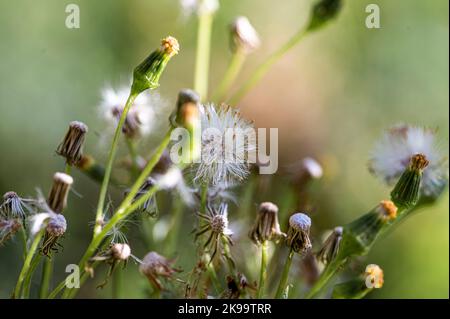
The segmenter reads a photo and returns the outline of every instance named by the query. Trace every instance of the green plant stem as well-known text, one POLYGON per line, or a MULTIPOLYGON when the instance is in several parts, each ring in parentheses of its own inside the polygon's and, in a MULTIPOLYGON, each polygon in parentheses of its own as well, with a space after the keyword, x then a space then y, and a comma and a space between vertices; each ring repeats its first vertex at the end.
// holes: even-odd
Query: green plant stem
POLYGON ((105 169, 105 173, 104 178, 102 182, 96 213, 96 220, 94 230, 94 237, 100 233, 101 231, 103 220, 103 212, 105 201, 113 164, 117 150, 118 143, 127 114, 134 101, 138 94, 131 91, 123 110, 114 134, 105 169))
POLYGON ((65 165, 65 173, 68 175, 70 175, 71 171, 71 165, 67 163, 65 165))
POLYGON ((229 91, 240 71, 244 63, 246 58, 246 54, 243 50, 238 48, 233 54, 229 65, 222 80, 218 86, 215 93, 213 95, 212 100, 219 102, 224 102, 227 96, 229 91))
POLYGON ((198 19, 197 44, 195 64, 194 79, 194 90, 198 92, 202 100, 206 100, 208 91, 208 78, 210 58, 210 49, 211 35, 213 19, 213 13, 199 14, 198 19))
POLYGON ((30 268, 31 262, 36 252, 45 230, 43 229, 37 233, 30 247, 30 248, 26 257, 18 279, 13 293, 13 298, 20 297, 20 295, 22 284, 27 275, 30 268))
POLYGON ((166 241, 167 243, 167 247, 166 252, 168 256, 170 256, 175 253, 178 241, 178 237, 180 232, 183 219, 183 204, 180 198, 176 197, 174 200, 174 205, 169 229, 172 230, 168 234, 166 241))
POLYGON ((121 298, 122 284, 122 269, 115 269, 113 276, 112 285, 112 298, 115 299, 119 299, 121 298))
POLYGON ((261 245, 261 263, 259 281, 258 289, 257 294, 257 299, 261 299, 264 295, 265 282, 267 277, 267 262, 268 258, 267 253, 268 244, 265 240, 261 245))
POLYGON ((28 298, 30 294, 31 286, 33 275, 39 264, 42 257, 39 253, 38 255, 37 253, 31 262, 30 269, 27 274, 23 282, 23 285, 21 294, 24 299, 28 298))
POLYGON ((280 299, 282 296, 286 288, 290 269, 292 261, 294 255, 294 251, 290 248, 285 264, 280 280, 278 288, 275 297, 276 299, 280 299))
POLYGON ((24 228, 23 225, 20 228, 21 239, 22 243, 23 253, 23 259, 24 261, 28 252, 27 241, 27 236, 24 228))
POLYGON ((255 71, 239 90, 234 94, 230 100, 230 105, 236 105, 262 78, 271 67, 283 56, 297 44, 298 44, 303 37, 307 34, 307 30, 303 29, 298 32, 287 42, 265 60, 255 71))
POLYGON ((236 279, 237 277, 236 268, 232 258, 230 248, 227 240, 223 237, 222 236, 222 241, 224 252, 230 274, 232 274, 236 279))
POLYGON ((139 171, 138 154, 136 149, 136 145, 134 140, 128 137, 126 137, 126 142, 129 152, 131 159, 131 172, 132 180, 135 180, 139 175, 139 171))
POLYGON ((50 285, 50 282, 53 270, 53 259, 47 258, 46 257, 42 268, 42 272, 39 295, 40 299, 44 299, 47 297, 50 285))
MULTIPOLYGON (((84 269, 86 262, 91 258, 110 230, 121 221, 132 213, 159 190, 158 184, 151 187, 148 191, 133 202, 132 200, 138 191, 140 186, 156 164, 170 141, 170 132, 168 133, 142 172, 138 179, 132 187, 129 193, 117 210, 115 212, 112 217, 104 226, 96 236, 94 236, 78 265, 80 269, 84 269)), ((71 292, 67 288, 63 295, 63 297, 73 298, 76 293, 77 289, 75 289, 71 292)), ((180 169, 184 168, 182 165, 180 169)))

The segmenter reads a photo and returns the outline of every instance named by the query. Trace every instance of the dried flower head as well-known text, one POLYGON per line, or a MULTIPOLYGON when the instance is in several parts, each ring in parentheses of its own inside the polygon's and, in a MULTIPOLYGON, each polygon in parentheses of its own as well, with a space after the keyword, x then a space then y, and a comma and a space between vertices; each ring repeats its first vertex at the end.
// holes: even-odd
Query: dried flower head
POLYGON ((57 148, 56 153, 65 158, 66 158, 66 162, 70 165, 76 165, 80 160, 83 154, 83 147, 85 139, 86 134, 88 131, 88 127, 83 123, 78 121, 74 121, 69 124, 69 128, 63 140, 57 148))
POLYGON ((339 226, 334 228, 332 232, 324 242, 322 247, 317 254, 318 260, 325 264, 329 264, 336 256, 339 250, 339 249, 343 234, 343 227, 339 226))
POLYGON ((0 206, 0 216, 3 216, 5 218, 19 218, 23 220, 27 215, 33 212, 33 208, 29 204, 34 202, 34 200, 21 198, 16 192, 10 191, 3 194, 3 201, 0 206))
POLYGON ((285 234, 281 232, 280 227, 278 220, 278 207, 274 204, 270 202, 264 202, 260 204, 254 226, 253 227, 249 234, 250 239, 256 244, 260 244, 266 241, 278 241, 280 238, 285 237, 285 234))
MULTIPOLYGON (((156 111, 164 106, 164 102, 158 93, 154 92, 150 92, 148 93, 143 93, 137 96, 127 115, 121 131, 129 138, 133 138, 145 136, 150 134, 155 125, 156 111)), ((115 128, 120 118, 127 100, 130 88, 126 87, 122 87, 116 90, 109 87, 102 90, 102 99, 99 108, 99 115, 113 128, 115 128)))
POLYGON ((230 29, 231 33, 231 37, 233 46, 233 50, 242 52, 247 54, 252 52, 260 46, 260 39, 258 34, 254 28, 251 24, 247 17, 243 16, 238 16, 233 22, 230 29))
POLYGON ((58 239, 62 237, 65 233, 67 228, 67 224, 66 220, 62 214, 58 214, 52 213, 48 219, 46 230, 44 238, 41 249, 42 254, 46 256, 50 257, 52 252, 56 252, 59 250, 54 246, 60 246, 58 239))
POLYGON ((0 246, 2 245, 9 239, 18 231, 21 229, 22 225, 21 220, 17 218, 5 218, 4 216, 0 215, 0 246))
POLYGON ((200 225, 203 225, 198 230, 195 235, 195 239, 197 240, 199 236, 206 235, 207 239, 204 243, 204 248, 211 253, 211 260, 213 260, 218 252, 222 255, 223 242, 221 241, 223 240, 230 244, 232 244, 231 236, 233 232, 229 229, 228 214, 228 208, 226 204, 221 204, 218 209, 207 204, 207 209, 205 214, 201 213, 197 213, 200 221, 200 225))
POLYGON ((162 39, 160 48, 154 51, 142 62, 134 69, 133 76, 133 82, 131 90, 132 94, 139 94, 148 89, 156 89, 159 85, 159 80, 167 64, 171 58, 179 52, 180 48, 178 41, 173 37, 169 36, 163 39, 162 39))
POLYGON ((294 213, 289 219, 289 227, 286 241, 288 246, 290 246, 293 251, 300 254, 305 254, 312 247, 309 236, 310 229, 311 225, 311 221, 310 217, 305 214, 301 213, 294 213))
POLYGON ((389 185, 394 184, 408 167, 411 165, 411 158, 417 154, 423 154, 429 163, 427 168, 423 172, 423 177, 420 189, 421 195, 429 197, 436 198, 442 193, 448 183, 448 160, 439 152, 436 140, 436 131, 431 129, 401 124, 390 128, 375 146, 369 162, 369 168, 372 173, 385 181, 389 185))
POLYGON ((208 104, 200 106, 201 116, 201 126, 202 130, 201 143, 201 161, 194 166, 195 172, 194 182, 205 183, 212 185, 223 183, 227 184, 244 180, 249 175, 250 165, 256 157, 256 138, 253 123, 242 118, 240 114, 236 109, 226 105, 217 107, 212 104, 208 104))
POLYGON ((143 259, 139 269, 142 274, 147 277, 150 283, 158 290, 162 290, 163 288, 160 278, 171 279, 174 273, 182 271, 173 267, 174 260, 170 260, 162 256, 155 252, 149 252, 143 259))
POLYGON ((368 288, 377 288, 377 289, 382 287, 384 283, 384 275, 383 271, 378 265, 374 264, 368 264, 365 270, 366 282, 367 289, 368 288))
POLYGON ((47 202, 50 209, 57 213, 61 213, 65 208, 67 204, 67 199, 70 188, 73 182, 73 178, 69 175, 64 173, 58 172, 53 175, 53 183, 52 188, 49 194, 47 202))

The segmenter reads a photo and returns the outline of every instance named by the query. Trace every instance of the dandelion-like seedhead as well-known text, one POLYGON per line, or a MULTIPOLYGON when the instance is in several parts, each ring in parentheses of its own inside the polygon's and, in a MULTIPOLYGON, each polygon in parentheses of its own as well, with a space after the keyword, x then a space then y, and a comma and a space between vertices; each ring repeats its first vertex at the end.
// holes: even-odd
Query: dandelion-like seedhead
POLYGON ((182 271, 173 267, 174 260, 170 260, 159 254, 155 252, 149 252, 143 259, 141 264, 139 268, 140 272, 146 277, 153 286, 159 290, 163 290, 162 284, 160 280, 160 277, 170 279, 174 273, 182 271))
POLYGON ((26 219, 27 215, 32 214, 34 210, 30 204, 33 204, 35 201, 31 199, 27 199, 21 198, 16 192, 10 191, 3 194, 3 201, 0 206, 0 217, 3 216, 3 218, 13 218, 26 219))
POLYGON ((2 245, 9 239, 18 231, 21 229, 22 225, 20 219, 16 218, 12 218, 8 219, 0 215, 0 246, 2 245))
POLYGON ((303 213, 294 213, 289 219, 289 227, 287 235, 286 244, 295 252, 303 255, 304 254, 311 249, 312 245, 309 236, 310 229, 311 225, 311 221, 310 217, 303 213))
POLYGON ((66 158, 66 162, 70 165, 76 165, 80 160, 83 154, 83 149, 85 138, 85 136, 88 131, 88 127, 83 123, 78 121, 74 121, 69 124, 69 128, 63 140, 57 148, 56 153, 65 158, 66 158))
POLYGON ((220 183, 230 183, 242 181, 248 176, 250 169, 250 165, 256 157, 256 138, 253 123, 244 119, 237 110, 226 105, 218 107, 212 104, 208 104, 200 106, 202 136, 201 137, 201 162, 194 165, 194 182, 201 184, 206 183, 210 185, 216 185, 220 183))
POLYGON ((380 178, 390 185, 396 182, 411 163, 411 158, 418 153, 424 155, 429 164, 423 173, 422 183, 420 189, 421 194, 428 197, 437 198, 442 192, 448 184, 448 159, 440 153, 436 140, 436 131, 431 129, 402 124, 393 127, 387 131, 373 149, 369 163, 369 168, 372 173, 380 178))
MULTIPOLYGON (((166 106, 165 103, 157 92, 152 91, 150 92, 143 92, 137 96, 126 117, 122 131, 128 138, 133 138, 145 136, 151 133, 156 124, 157 111, 166 106)), ((129 87, 122 87, 116 90, 110 87, 102 89, 102 98, 99 107, 99 115, 109 124, 112 129, 116 127, 124 108, 130 91, 129 87)))
POLYGON ((219 251, 221 256, 223 245, 222 240, 230 244, 232 244, 231 236, 233 233, 229 227, 228 214, 228 207, 226 204, 222 204, 217 208, 210 206, 212 205, 207 205, 206 213, 197 213, 199 219, 200 227, 195 234, 196 241, 201 236, 207 237, 206 241, 203 242, 203 246, 205 250, 211 253, 211 261, 215 258, 219 251))
POLYGON ((263 202, 259 206, 255 223, 252 229, 249 234, 250 239, 256 244, 260 244, 266 241, 277 241, 281 238, 287 236, 281 232, 280 227, 278 220, 278 207, 274 204, 270 202, 263 202))
POLYGON ((233 50, 241 51, 247 54, 252 52, 257 49, 260 45, 260 39, 258 34, 254 28, 251 24, 247 17, 243 16, 239 16, 232 23, 230 28, 232 43, 233 50))

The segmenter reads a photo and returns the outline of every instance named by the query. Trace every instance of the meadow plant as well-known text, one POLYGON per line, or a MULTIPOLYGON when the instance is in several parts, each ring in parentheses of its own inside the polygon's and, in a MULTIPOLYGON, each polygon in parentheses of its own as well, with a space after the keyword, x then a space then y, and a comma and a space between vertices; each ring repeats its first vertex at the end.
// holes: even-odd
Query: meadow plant
POLYGON ((39 288, 39 298, 75 298, 79 289, 67 286, 65 280, 52 287, 53 261, 62 251, 71 216, 64 215, 74 180, 70 170, 77 169, 99 184, 99 194, 93 222, 92 237, 78 263, 80 286, 96 274, 95 269, 106 265, 109 269, 99 289, 112 282, 115 297, 120 297, 120 274, 131 259, 149 283, 149 297, 228 298, 290 298, 326 296, 333 298, 361 298, 371 291, 383 287, 384 275, 380 266, 371 264, 348 280, 326 289, 354 257, 366 255, 379 238, 418 208, 435 203, 446 189, 448 182, 448 163, 435 146, 435 130, 402 124, 389 129, 375 146, 369 162, 369 171, 392 187, 390 197, 382 200, 365 214, 345 225, 335 227, 323 242, 310 232, 316 214, 310 214, 305 203, 309 182, 319 183, 323 173, 322 164, 310 157, 305 158, 290 171, 292 186, 302 209, 288 212, 284 203, 262 201, 252 215, 249 211, 249 204, 263 181, 257 170, 264 165, 255 157, 258 147, 253 122, 242 115, 236 105, 279 59, 306 36, 319 31, 337 17, 342 5, 341 0, 318 0, 313 5, 306 25, 268 57, 236 91, 232 90, 249 54, 258 49, 261 39, 247 17, 239 16, 230 25, 232 58, 221 82, 209 96, 208 83, 211 27, 220 4, 218 0, 181 0, 181 6, 186 16, 199 19, 193 88, 179 90, 176 104, 166 124, 166 133, 150 157, 145 156, 138 141, 155 133, 155 115, 162 98, 152 91, 160 85, 160 79, 173 58, 182 51, 177 39, 170 36, 163 38, 160 45, 133 69, 131 86, 117 89, 107 88, 103 90, 99 110, 100 115, 114 131, 105 164, 83 152, 84 143, 89 142, 88 127, 80 121, 69 122, 69 128, 55 152, 65 159, 66 171, 55 173, 48 197, 24 198, 12 191, 5 193, 0 208, 0 245, 4 245, 19 232, 23 243, 23 265, 11 296, 15 298, 29 298, 35 296, 30 286, 39 264, 43 264, 39 288), (150 240, 152 250, 141 259, 133 255, 133 243, 126 239, 129 223, 140 224, 151 232, 143 234, 144 240, 150 240), (164 231, 164 241, 158 244, 150 239, 161 227, 161 210, 157 202, 161 192, 172 202, 170 211, 163 214, 171 219, 164 231), (129 181, 123 182, 115 173, 119 141, 123 138, 126 143, 130 164, 125 166, 129 181), (192 270, 177 267, 177 252, 190 240, 194 242, 192 270), (188 212, 196 220, 191 237, 180 238, 183 214, 188 212), (126 189, 120 203, 108 202, 109 186, 125 185, 126 189), (292 260, 301 258, 305 271, 298 275, 291 270, 292 260), (306 295, 293 288, 311 273, 306 295), (228 206, 235 203, 242 212, 240 218, 228 215, 228 206), (280 272, 279 261, 285 259, 284 266, 280 272), (241 187, 242 193, 235 192, 236 187, 241 187), (251 250, 248 245, 254 245, 257 250, 251 250))

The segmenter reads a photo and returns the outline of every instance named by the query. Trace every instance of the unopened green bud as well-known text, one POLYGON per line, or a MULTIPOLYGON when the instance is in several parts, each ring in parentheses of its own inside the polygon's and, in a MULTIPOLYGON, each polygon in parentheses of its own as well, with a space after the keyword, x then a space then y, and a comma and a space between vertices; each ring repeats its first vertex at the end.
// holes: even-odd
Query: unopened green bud
POLYGON ((309 25, 307 29, 309 31, 317 30, 319 28, 325 25, 329 21, 333 19, 338 13, 341 7, 341 0, 319 0, 314 6, 312 12, 309 25))
POLYGON ((399 179, 397 183, 391 193, 391 198, 394 203, 399 207, 407 209, 412 207, 416 205, 419 199, 420 195, 420 188, 422 180, 422 174, 424 169, 428 166, 429 162, 423 154, 415 154, 410 161, 410 165, 406 169, 399 179))
POLYGON ((171 58, 179 52, 179 43, 174 37, 168 36, 162 40, 160 48, 154 51, 140 64, 134 69, 133 76, 132 93, 138 94, 148 89, 153 89, 159 87, 159 80, 167 64, 171 58))

